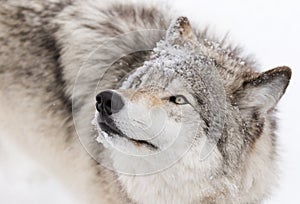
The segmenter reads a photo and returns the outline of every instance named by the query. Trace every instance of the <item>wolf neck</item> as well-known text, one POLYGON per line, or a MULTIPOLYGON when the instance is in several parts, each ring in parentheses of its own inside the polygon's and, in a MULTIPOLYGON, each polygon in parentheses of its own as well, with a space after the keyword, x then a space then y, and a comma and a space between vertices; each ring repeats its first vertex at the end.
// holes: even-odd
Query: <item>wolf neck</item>
POLYGON ((132 176, 120 175, 119 179, 122 185, 126 190, 128 196, 133 202, 145 204, 156 203, 190 203, 189 194, 183 189, 187 189, 191 188, 186 186, 194 181, 189 178, 185 178, 185 181, 173 172, 169 172, 172 170, 167 170, 164 172, 152 175, 142 176, 132 176))
POLYGON ((215 175, 207 173, 207 168, 211 168, 218 169, 221 164, 216 159, 219 155, 216 154, 205 162, 199 162, 201 165, 193 164, 189 164, 181 160, 171 167, 158 173, 144 176, 137 176, 119 175, 119 181, 130 199, 134 202, 143 204, 164 203, 182 204, 183 203, 213 203, 211 198, 216 198, 219 191, 212 186, 215 175))

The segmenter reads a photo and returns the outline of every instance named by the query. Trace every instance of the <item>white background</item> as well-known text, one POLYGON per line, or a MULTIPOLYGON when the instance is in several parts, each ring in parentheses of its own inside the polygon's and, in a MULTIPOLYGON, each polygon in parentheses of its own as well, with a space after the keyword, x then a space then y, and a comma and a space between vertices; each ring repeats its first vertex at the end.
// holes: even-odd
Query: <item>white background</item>
MULTIPOLYGON (((278 116, 280 120, 278 134, 279 138, 281 162, 280 167, 282 171, 280 185, 271 198, 265 202, 269 204, 294 203, 300 203, 300 196, 297 195, 300 182, 300 178, 299 174, 300 170, 300 136, 299 125, 300 110, 298 106, 300 103, 300 79, 299 74, 300 63, 299 59, 300 33, 300 1, 286 1, 267 0, 235 1, 231 0, 223 1, 211 0, 207 1, 201 0, 176 0, 174 1, 168 1, 178 10, 191 19, 192 22, 197 22, 204 27, 209 24, 219 36, 223 36, 226 32, 230 31, 230 39, 234 42, 244 47, 246 53, 252 54, 259 61, 261 70, 266 70, 282 65, 286 65, 291 67, 293 71, 292 79, 286 93, 280 102, 278 116)), ((36 204, 40 203, 75 204, 67 190, 44 169, 36 165, 28 158, 20 153, 9 145, 4 142, 0 143, 0 203, 3 204, 36 204)), ((0 131, 2 138, 6 135, 0 131)))

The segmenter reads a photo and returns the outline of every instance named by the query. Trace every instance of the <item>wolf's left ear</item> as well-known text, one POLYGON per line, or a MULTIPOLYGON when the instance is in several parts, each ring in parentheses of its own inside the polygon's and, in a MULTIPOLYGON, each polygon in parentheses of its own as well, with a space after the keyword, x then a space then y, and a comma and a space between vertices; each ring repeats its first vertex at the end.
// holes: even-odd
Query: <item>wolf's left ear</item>
POLYGON ((262 112, 267 112, 274 108, 284 93, 289 83, 291 76, 291 69, 288 67, 282 66, 284 67, 279 67, 262 73, 255 78, 249 81, 247 81, 243 84, 243 88, 237 93, 238 100, 238 104, 241 109, 249 108, 253 108, 257 109, 262 112))
POLYGON ((190 42, 197 41, 196 35, 193 33, 192 28, 189 21, 187 17, 181 16, 182 17, 178 17, 175 21, 173 21, 167 31, 166 35, 166 39, 170 44, 175 45, 183 45, 187 42, 190 42))

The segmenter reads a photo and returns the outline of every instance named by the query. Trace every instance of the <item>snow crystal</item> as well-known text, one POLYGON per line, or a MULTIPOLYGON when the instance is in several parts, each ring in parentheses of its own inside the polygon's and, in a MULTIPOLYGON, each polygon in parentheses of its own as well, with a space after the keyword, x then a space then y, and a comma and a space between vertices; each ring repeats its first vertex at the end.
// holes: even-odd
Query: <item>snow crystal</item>
POLYGON ((103 143, 103 139, 107 138, 108 136, 108 134, 106 132, 102 131, 100 131, 98 137, 97 136, 96 141, 99 143, 103 143))

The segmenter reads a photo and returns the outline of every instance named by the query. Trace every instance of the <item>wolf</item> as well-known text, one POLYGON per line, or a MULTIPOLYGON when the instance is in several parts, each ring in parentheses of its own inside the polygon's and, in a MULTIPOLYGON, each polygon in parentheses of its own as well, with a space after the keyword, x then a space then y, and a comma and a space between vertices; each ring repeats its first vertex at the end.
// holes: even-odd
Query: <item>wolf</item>
POLYGON ((2 0, 0 10, 0 128, 6 132, 1 138, 10 141, 26 154, 30 156, 59 179, 80 203, 139 203, 143 204, 164 203, 200 203, 204 204, 223 203, 260 203, 270 195, 278 179, 275 107, 288 86, 292 70, 284 65, 261 73, 254 59, 242 56, 240 49, 231 45, 224 39, 215 39, 205 29, 169 8, 150 3, 89 0, 49 0, 45 1, 33 0, 22 1, 2 0))

